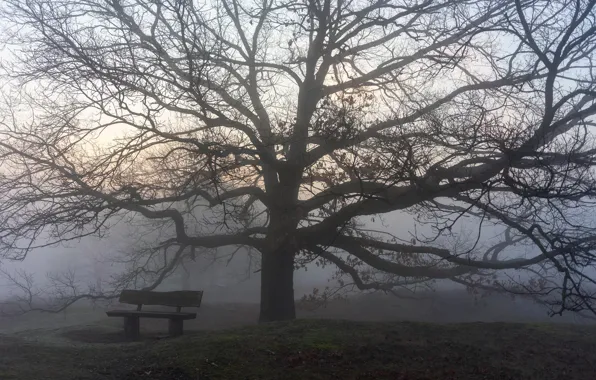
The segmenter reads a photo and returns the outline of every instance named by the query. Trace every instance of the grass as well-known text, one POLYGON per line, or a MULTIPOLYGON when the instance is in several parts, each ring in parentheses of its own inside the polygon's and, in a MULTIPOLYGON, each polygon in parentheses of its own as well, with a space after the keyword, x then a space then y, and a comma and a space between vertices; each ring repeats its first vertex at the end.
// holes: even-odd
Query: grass
POLYGON ((0 338, 0 379, 60 379, 177 380, 200 379, 410 379, 414 380, 457 379, 585 379, 596 378, 596 328, 583 326, 491 323, 441 325, 417 323, 365 323, 342 321, 298 320, 232 330, 194 333, 180 338, 121 345, 117 344, 99 343, 89 347, 51 347, 29 343, 13 337, 0 338))

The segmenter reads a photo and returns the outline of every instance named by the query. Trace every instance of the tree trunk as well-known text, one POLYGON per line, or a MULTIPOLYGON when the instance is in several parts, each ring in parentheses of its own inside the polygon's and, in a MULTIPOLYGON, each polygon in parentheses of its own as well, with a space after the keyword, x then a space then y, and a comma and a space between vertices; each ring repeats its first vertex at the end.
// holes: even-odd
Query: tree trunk
POLYGON ((295 311, 293 282, 294 266, 294 256, 291 250, 281 250, 263 253, 261 265, 261 292, 260 315, 259 322, 264 322, 288 320, 296 319, 295 311))

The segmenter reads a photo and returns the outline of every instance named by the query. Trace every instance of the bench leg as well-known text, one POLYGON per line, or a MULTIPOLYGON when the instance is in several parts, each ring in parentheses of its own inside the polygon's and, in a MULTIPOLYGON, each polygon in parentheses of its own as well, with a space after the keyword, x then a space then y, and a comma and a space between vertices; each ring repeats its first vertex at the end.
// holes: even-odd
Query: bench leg
POLYGON ((169 319, 169 335, 172 336, 179 336, 183 334, 183 320, 181 319, 175 318, 177 319, 169 319))
POLYGON ((136 340, 138 339, 140 335, 139 328, 139 317, 135 316, 132 316, 128 317, 124 317, 124 329, 125 337, 128 339, 132 340, 136 340))

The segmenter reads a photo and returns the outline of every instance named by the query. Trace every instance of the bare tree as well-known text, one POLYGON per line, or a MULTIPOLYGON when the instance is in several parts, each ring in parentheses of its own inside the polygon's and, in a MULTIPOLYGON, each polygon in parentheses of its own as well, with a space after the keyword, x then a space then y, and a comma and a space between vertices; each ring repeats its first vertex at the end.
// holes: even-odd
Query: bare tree
MULTIPOLYGON (((0 135, 0 249, 6 259, 22 259, 33 249, 104 232, 122 220, 145 218, 169 235, 160 244, 165 264, 153 268, 155 286, 184 256, 223 246, 249 247, 261 253, 261 322, 295 318, 293 271, 309 262, 337 266, 346 286, 384 291, 447 279, 478 289, 503 290, 532 295, 550 303, 554 312, 594 310, 595 220, 590 213, 594 197, 596 146, 594 142, 596 18, 595 1, 581 0, 334 0, 5 0, 2 4, 4 95, 0 135), (427 232, 409 238, 400 231, 371 231, 364 222, 394 212, 414 216, 427 232), (473 221, 476 236, 457 241, 456 225, 464 219, 473 221), (490 246, 482 243, 488 231, 497 231, 501 240, 490 246)), ((132 279, 144 272, 140 269, 129 273, 132 279)))

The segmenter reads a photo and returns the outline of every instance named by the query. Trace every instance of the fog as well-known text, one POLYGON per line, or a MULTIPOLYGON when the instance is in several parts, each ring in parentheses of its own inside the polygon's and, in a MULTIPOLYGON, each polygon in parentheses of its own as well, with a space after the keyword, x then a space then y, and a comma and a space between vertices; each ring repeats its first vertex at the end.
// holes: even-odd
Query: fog
MULTIPOLYGON (((342 298, 322 304, 300 301, 303 296, 311 294, 316 289, 334 288, 337 284, 331 278, 336 269, 332 267, 323 268, 311 264, 295 272, 294 286, 299 318, 335 318, 359 320, 388 321, 404 320, 447 323, 481 321, 594 323, 590 320, 572 313, 550 317, 547 308, 529 299, 507 295, 492 295, 488 297, 470 294, 460 285, 445 280, 436 282, 433 290, 420 289, 416 291, 398 290, 397 295, 358 292, 342 293, 342 298)), ((189 324, 189 328, 206 329, 224 328, 256 323, 258 318, 260 273, 246 250, 239 250, 230 261, 231 247, 217 250, 217 261, 211 255, 197 256, 196 260, 185 264, 186 270, 179 268, 161 283, 156 290, 204 290, 204 296, 197 320, 189 324)), ((73 272, 81 289, 103 283, 124 270, 123 265, 113 261, 118 255, 131 249, 131 241, 144 239, 136 227, 119 224, 103 238, 87 238, 62 246, 35 250, 22 262, 3 262, 2 267, 8 274, 22 269, 33 275, 37 290, 48 287, 48 274, 69 271, 73 272)), ((36 312, 16 318, 5 316, 0 326, 0 330, 20 331, 34 327, 52 327, 69 326, 83 323, 100 324, 104 323, 119 324, 114 318, 106 318, 104 312, 113 305, 108 303, 92 304, 81 300, 60 314, 40 314, 36 312)), ((419 239, 429 230, 416 223, 411 215, 394 213, 366 222, 366 228, 386 231, 407 240, 416 235, 419 239)), ((491 240, 499 236, 502 230, 488 227, 482 232, 479 246, 491 244, 491 240)), ((7 300, 22 291, 5 279, 1 288, 1 297, 7 300)), ((461 235, 470 234, 476 226, 473 219, 460 222, 457 229, 461 235)))
MULTIPOLYGON (((7 271, 23 270, 33 275, 38 287, 47 286, 47 274, 73 271, 81 285, 98 283, 99 279, 104 282, 108 281, 111 275, 116 275, 125 270, 122 264, 117 262, 117 258, 141 244, 154 244, 156 239, 146 234, 145 227, 132 225, 127 222, 120 222, 110 229, 104 238, 89 237, 52 247, 33 250, 23 261, 6 261, 1 262, 3 268, 7 271)), ((259 301, 260 276, 258 272, 258 263, 251 263, 246 250, 240 249, 230 261, 228 256, 236 249, 233 247, 222 247, 217 250, 217 261, 212 254, 202 256, 198 254, 195 262, 185 262, 190 272, 190 278, 185 281, 185 272, 180 268, 157 288, 174 290, 189 286, 193 289, 205 290, 204 301, 212 303, 242 302, 255 303, 259 301)), ((409 242, 413 236, 419 239, 431 234, 430 229, 415 222, 413 216, 400 212, 394 212, 380 217, 366 219, 364 228, 387 232, 409 242)), ((295 295, 297 299, 312 292, 315 287, 321 289, 335 284, 330 279, 336 268, 332 266, 321 268, 313 263, 295 272, 294 283, 295 295)), ((0 298, 9 296, 16 290, 5 279, 0 290, 0 298)), ((438 287, 444 290, 463 289, 460 285, 447 281, 441 281, 438 287)), ((458 225, 462 233, 468 233, 474 222, 463 219, 458 225)), ((492 229, 488 234, 484 228, 483 238, 499 234, 500 230, 492 229)))

